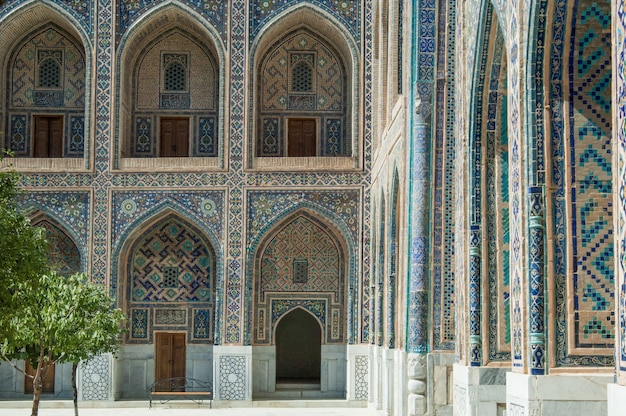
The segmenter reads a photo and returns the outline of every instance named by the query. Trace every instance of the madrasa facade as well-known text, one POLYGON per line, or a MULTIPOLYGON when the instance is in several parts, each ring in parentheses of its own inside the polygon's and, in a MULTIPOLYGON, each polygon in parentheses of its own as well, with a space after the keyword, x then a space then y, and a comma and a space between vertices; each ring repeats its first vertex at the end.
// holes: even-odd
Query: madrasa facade
MULTIPOLYGON (((613 0, 1 0, 0 5, 0 141, 16 155, 7 164, 20 173, 20 203, 35 225, 46 228, 52 264, 63 273, 86 272, 92 281, 106 287, 129 318, 116 355, 101 355, 79 366, 78 383, 81 400, 144 400, 153 381, 181 376, 212 382, 215 401, 241 402, 284 397, 287 391, 311 400, 336 399, 377 410, 382 415, 618 415, 626 406, 626 13, 624 2, 613 0)), ((0 366, 0 398, 30 400, 28 379, 5 363, 0 366)), ((44 384, 46 398, 71 398, 71 366, 57 364, 44 384)))

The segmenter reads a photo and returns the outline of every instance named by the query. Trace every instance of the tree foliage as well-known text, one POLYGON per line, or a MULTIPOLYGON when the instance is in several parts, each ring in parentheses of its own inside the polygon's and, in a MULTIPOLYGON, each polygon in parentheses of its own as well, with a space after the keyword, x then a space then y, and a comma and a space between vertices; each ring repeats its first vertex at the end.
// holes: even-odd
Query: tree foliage
POLYGON ((86 281, 86 275, 78 274, 67 277, 61 276, 52 271, 41 276, 35 285, 30 281, 18 282, 13 298, 13 305, 18 307, 5 323, 5 335, 0 350, 6 360, 22 359, 29 362, 36 370, 33 383, 34 388, 33 415, 37 415, 41 381, 51 364, 67 362, 76 363, 99 354, 118 351, 118 337, 121 332, 121 322, 126 318, 121 310, 112 308, 112 299, 102 287, 86 281))
MULTIPOLYGON (((47 260, 47 245, 44 232, 41 228, 32 227, 29 220, 17 206, 17 197, 21 191, 17 188, 18 176, 14 171, 0 171, 0 283, 3 289, 0 293, 0 316, 5 316, 3 309, 7 308, 11 309, 11 296, 15 289, 14 284, 21 282, 30 281, 35 283, 40 275, 45 273, 48 269, 47 260)), ((0 154, 0 162, 6 153, 3 150, 0 154)), ((2 328, 0 324, 0 339, 2 334, 2 328)))
MULTIPOLYGON (((0 356, 15 367, 15 360, 28 360, 36 371, 33 382, 34 394, 32 416, 37 415, 43 377, 52 363, 74 362, 74 376, 77 363, 99 354, 116 352, 118 345, 118 337, 122 331, 121 324, 125 317, 121 310, 113 308, 114 302, 103 287, 89 282, 86 275, 78 274, 67 277, 59 275, 52 270, 47 258, 48 248, 43 229, 31 226, 29 219, 18 207, 17 200, 20 191, 17 185, 19 177, 13 171, 0 171, 0 287, 4 287, 0 292, 0 356)), ((3 151, 0 155, 0 162, 7 153, 3 151)), ((74 392, 76 404, 76 388, 74 392)))

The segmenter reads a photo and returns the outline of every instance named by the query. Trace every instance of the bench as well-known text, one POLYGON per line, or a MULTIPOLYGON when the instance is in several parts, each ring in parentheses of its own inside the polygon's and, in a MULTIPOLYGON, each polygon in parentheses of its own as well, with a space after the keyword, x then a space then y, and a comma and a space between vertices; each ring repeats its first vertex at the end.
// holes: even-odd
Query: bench
POLYGON ((153 399, 158 399, 162 404, 176 398, 182 398, 189 399, 197 403, 202 403, 204 399, 208 399, 210 407, 212 409, 212 401, 213 394, 212 383, 186 377, 174 377, 155 381, 150 388, 150 402, 149 406, 151 409, 153 399))

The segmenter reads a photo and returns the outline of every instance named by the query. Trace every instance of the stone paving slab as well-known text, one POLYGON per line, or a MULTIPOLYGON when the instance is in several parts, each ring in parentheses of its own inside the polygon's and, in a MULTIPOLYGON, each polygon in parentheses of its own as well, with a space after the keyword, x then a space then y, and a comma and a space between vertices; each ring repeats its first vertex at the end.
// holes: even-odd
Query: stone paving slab
MULTIPOLYGON (((148 408, 148 402, 89 402, 79 403, 79 416, 163 416, 167 415, 190 416, 208 415, 219 416, 374 416, 377 412, 363 407, 347 407, 342 403, 336 403, 336 407, 331 407, 333 403, 326 402, 318 403, 307 401, 280 402, 266 401, 245 403, 245 407, 220 407, 224 404, 214 403, 213 408, 209 408, 208 404, 196 404, 192 402, 183 402, 172 404, 158 404, 152 408, 148 408)), ((45 401, 40 404, 39 416, 73 416, 74 414, 71 402, 63 401, 45 401)), ((27 401, 19 402, 0 402, 0 416, 29 416, 32 403, 27 401)))

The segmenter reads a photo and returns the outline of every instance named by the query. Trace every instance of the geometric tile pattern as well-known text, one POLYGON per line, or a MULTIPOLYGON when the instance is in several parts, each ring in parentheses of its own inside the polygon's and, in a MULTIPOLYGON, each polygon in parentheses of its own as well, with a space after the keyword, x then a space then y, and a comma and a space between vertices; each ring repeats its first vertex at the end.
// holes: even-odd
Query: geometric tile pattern
POLYGON ((610 2, 579 1, 577 12, 576 38, 572 44, 574 58, 572 70, 574 81, 571 85, 573 122, 570 152, 574 155, 571 165, 573 192, 571 203, 573 228, 569 237, 573 250, 571 261, 577 264, 573 276, 573 309, 569 310, 570 320, 574 320, 574 331, 576 348, 613 348, 614 336, 613 329, 615 325, 613 231, 612 156, 610 119, 611 115, 611 67, 610 2))
POLYGON ((85 60, 81 47, 69 35, 55 25, 48 25, 26 40, 12 58, 10 65, 11 74, 9 80, 11 87, 7 96, 8 113, 11 120, 10 133, 6 135, 5 146, 16 144, 15 155, 19 157, 28 157, 32 156, 34 146, 30 138, 34 128, 32 120, 34 115, 45 114, 63 115, 63 136, 67 138, 63 154, 68 157, 79 157, 83 155, 84 141, 85 73, 86 75, 85 60), (45 86, 51 72, 56 75, 49 81, 54 81, 51 87, 40 87, 42 81, 45 86), (46 62, 53 65, 54 71, 47 70, 46 62))
POLYGON ((408 317, 407 351, 415 353, 426 353, 429 348, 429 338, 428 317, 429 305, 428 282, 430 277, 429 264, 429 251, 430 220, 419 207, 430 206, 429 196, 431 184, 430 173, 430 150, 433 95, 433 81, 435 77, 436 33, 436 1, 428 0, 419 3, 419 9, 414 11, 421 22, 429 22, 421 29, 419 47, 416 55, 411 57, 419 65, 414 65, 408 85, 412 85, 409 101, 419 103, 412 118, 410 130, 413 135, 412 139, 414 148, 410 155, 410 179, 412 186, 412 194, 408 209, 410 213, 409 250, 411 254, 409 276, 409 288, 407 307, 411 312, 408 317))
POLYGON ((212 257, 204 242, 183 224, 175 219, 169 219, 153 228, 148 235, 142 237, 135 249, 131 260, 132 268, 131 284, 129 288, 133 302, 211 302, 211 282, 215 273, 212 269, 212 257), (180 274, 174 277, 174 284, 166 284, 166 270, 167 266, 177 267, 180 274))
POLYGON ((498 24, 491 28, 496 31, 490 66, 487 96, 488 100, 486 111, 486 175, 487 199, 486 209, 487 247, 487 273, 489 285, 489 329, 488 333, 489 341, 488 361, 510 360, 509 253, 509 239, 508 160, 508 144, 506 119, 507 83, 503 33, 498 24))
POLYGON ((369 394, 369 367, 368 356, 364 355, 355 356, 355 400, 368 400, 369 394))
POLYGON ((340 21, 351 33, 355 39, 359 39, 360 29, 360 17, 362 5, 361 0, 347 0, 343 1, 335 0, 310 0, 306 1, 300 0, 254 0, 249 2, 250 12, 250 39, 254 39, 261 29, 272 20, 273 17, 296 5, 309 3, 320 8, 340 21))
MULTIPOLYGON (((228 6, 228 2, 216 0, 181 0, 181 2, 192 9, 197 13, 209 20, 223 37, 227 34, 225 31, 229 15, 228 6)), ((118 6, 119 18, 119 22, 117 26, 117 33, 118 39, 123 35, 132 23, 145 15, 159 5, 163 3, 163 0, 122 0, 117 2, 118 6)))
MULTIPOLYGON (((54 193, 62 188, 85 189, 90 191, 60 191, 59 195, 83 192, 85 205, 76 214, 72 213, 62 221, 55 215, 49 215, 57 221, 82 251, 96 283, 117 286, 119 247, 145 220, 164 209, 182 209, 182 216, 203 232, 219 255, 216 271, 224 281, 217 299, 216 317, 218 321, 216 338, 221 343, 239 343, 247 341, 243 338, 244 319, 242 314, 245 290, 250 290, 251 280, 246 280, 243 257, 245 212, 244 205, 244 186, 271 186, 334 188, 325 195, 306 192, 296 204, 310 205, 332 213, 335 224, 341 223, 343 237, 348 239, 353 292, 349 313, 356 329, 360 327, 366 332, 368 314, 359 312, 357 301, 359 295, 367 293, 368 284, 356 283, 356 265, 366 281, 369 277, 369 253, 361 248, 368 245, 369 213, 361 211, 368 208, 367 186, 370 164, 371 119, 368 112, 363 118, 364 170, 356 173, 308 172, 254 173, 243 170, 243 144, 246 134, 244 120, 248 95, 244 81, 248 47, 254 38, 246 33, 249 3, 239 0, 220 2, 209 0, 185 0, 181 2, 209 20, 204 24, 222 35, 229 53, 230 79, 223 84, 229 86, 229 172, 112 172, 111 156, 116 148, 114 129, 115 111, 111 105, 116 92, 111 79, 118 76, 113 58, 120 40, 137 20, 156 10, 165 1, 155 0, 120 1, 98 0, 97 9, 91 1, 60 0, 58 9, 60 18, 75 17, 66 22, 78 21, 81 27, 75 28, 83 38, 84 55, 87 60, 84 90, 89 91, 93 106, 88 103, 89 111, 83 111, 85 131, 95 131, 84 136, 84 151, 93 156, 93 160, 85 158, 85 166, 94 170, 76 173, 56 172, 23 175, 21 184, 33 190, 25 199, 45 188, 54 199, 54 193), (332 201, 337 194, 340 200, 332 201)), ((347 22, 345 32, 351 31, 358 46, 364 38, 363 50, 371 55, 371 34, 362 34, 359 28, 361 15, 369 16, 371 26, 371 4, 363 5, 360 1, 338 2, 314 2, 340 21, 347 22)), ((364 106, 371 109, 371 74, 364 81, 364 106)), ((0 18, 26 1, 17 0, 0 6, 0 18)), ((277 8, 263 12, 263 25, 280 12, 277 8)), ((280 2, 283 9, 296 5, 298 1, 280 2)), ((57 204, 41 210, 47 213, 61 206, 57 204)), ((360 57, 353 60, 361 73, 360 57)), ((188 325, 195 321, 189 311, 187 318, 188 325)), ((148 316, 148 331, 154 317, 148 316)), ((283 209, 292 209, 294 205, 290 203, 283 209)), ((365 61, 365 73, 371 63, 365 61)), ((133 126, 134 120, 129 120, 127 127, 133 126)))
MULTIPOLYGON (((434 186, 432 199, 436 202, 433 207, 433 267, 432 276, 434 301, 432 310, 433 320, 432 330, 433 348, 437 350, 454 350, 455 330, 455 312, 454 267, 452 263, 454 256, 454 171, 449 168, 454 160, 456 135, 454 131, 455 120, 457 116, 454 102, 455 90, 455 48, 456 0, 440 1, 438 8, 437 41, 439 45, 437 52, 437 72, 445 71, 447 75, 446 80, 437 79, 436 86, 434 134, 435 146, 433 156, 434 160, 433 175, 434 186)), ((399 2, 399 7, 403 7, 403 2, 399 2)))
POLYGON ((77 273, 81 271, 81 259, 79 251, 73 240, 55 224, 51 221, 45 218, 36 222, 32 222, 33 226, 41 227, 46 230, 46 239, 49 245, 48 258, 50 263, 59 274, 67 276, 77 273))
POLYGON ((248 371, 245 356, 219 356, 219 368, 218 372, 219 376, 219 400, 246 400, 247 378, 248 371))
POLYGON ((111 391, 112 367, 113 363, 109 354, 95 356, 87 361, 80 362, 80 384, 79 388, 82 400, 110 400, 111 391))
POLYGON ((89 191, 73 191, 64 189, 56 191, 32 191, 18 195, 18 199, 21 206, 30 211, 43 213, 47 217, 53 219, 68 237, 75 241, 76 247, 83 247, 83 256, 88 256, 86 251, 89 244, 89 237, 91 229, 89 221, 89 215, 91 208, 91 200, 92 196, 89 191))
MULTIPOLYGON (((256 324, 254 325, 255 343, 269 343, 273 337, 274 325, 280 317, 295 307, 301 307, 315 315, 326 328, 325 332, 332 335, 331 320, 329 315, 331 305, 340 311, 340 316, 344 317, 345 271, 345 258, 338 249, 338 242, 321 223, 315 222, 305 216, 298 216, 285 225, 279 225, 276 231, 266 237, 268 242, 263 251, 258 257, 257 268, 254 290, 256 324), (294 263, 299 260, 307 260, 308 278, 305 282, 299 282, 294 279, 294 263), (272 319, 259 319, 263 315, 272 319)), ((327 342, 332 340, 330 335, 327 342)))
POLYGON ((609 3, 581 1, 573 5, 559 4, 554 14, 550 88, 552 107, 552 142, 553 154, 552 175, 556 188, 554 199, 554 234, 562 237, 555 239, 554 252, 556 311, 556 366, 613 366, 613 354, 607 349, 612 347, 614 334, 609 329, 614 321, 614 298, 605 292, 607 284, 613 286, 612 277, 604 273, 613 268, 612 195, 607 178, 611 178, 611 154, 610 129, 606 123, 610 118, 610 109, 592 90, 609 92, 605 74, 610 73, 610 45, 601 31, 608 26, 609 3), (576 37, 566 38, 563 32, 567 24, 565 10, 575 9, 576 37), (563 108, 559 105, 567 93, 571 98, 571 105, 563 108), (572 57, 564 56, 563 47, 569 41, 572 57), (564 155, 569 155, 570 165, 564 165, 564 155), (575 298, 573 305, 567 298, 575 298), (577 270, 572 276, 570 268, 577 270), (571 89, 565 92, 567 84, 571 89))
POLYGON ((525 197, 524 192, 524 171, 521 142, 520 99, 521 95, 520 74, 520 55, 518 31, 519 31, 518 0, 512 0, 509 4, 506 25, 508 35, 506 44, 508 63, 508 132, 510 157, 509 172, 510 219, 511 262, 510 266, 511 286, 511 312, 512 352, 513 366, 523 368, 525 364, 524 359, 525 343, 524 338, 526 330, 524 320, 522 316, 523 300, 521 294, 523 290, 522 276, 524 256, 523 252, 523 240, 525 232, 525 225, 522 221, 522 201, 525 197))
POLYGON ((301 30, 275 44, 263 57, 259 67, 259 94, 260 110, 258 114, 258 134, 265 137, 256 154, 260 156, 284 156, 284 145, 277 146, 276 139, 280 143, 286 141, 287 127, 287 117, 315 117, 319 119, 318 126, 319 137, 324 138, 317 147, 317 154, 321 156, 330 156, 345 155, 349 147, 344 143, 345 129, 344 119, 350 108, 346 104, 346 75, 341 60, 322 39, 308 31, 301 30), (307 68, 308 80, 306 91, 298 91, 299 68, 307 68), (271 131, 277 133, 268 136, 267 118, 280 120, 277 128, 271 131))

